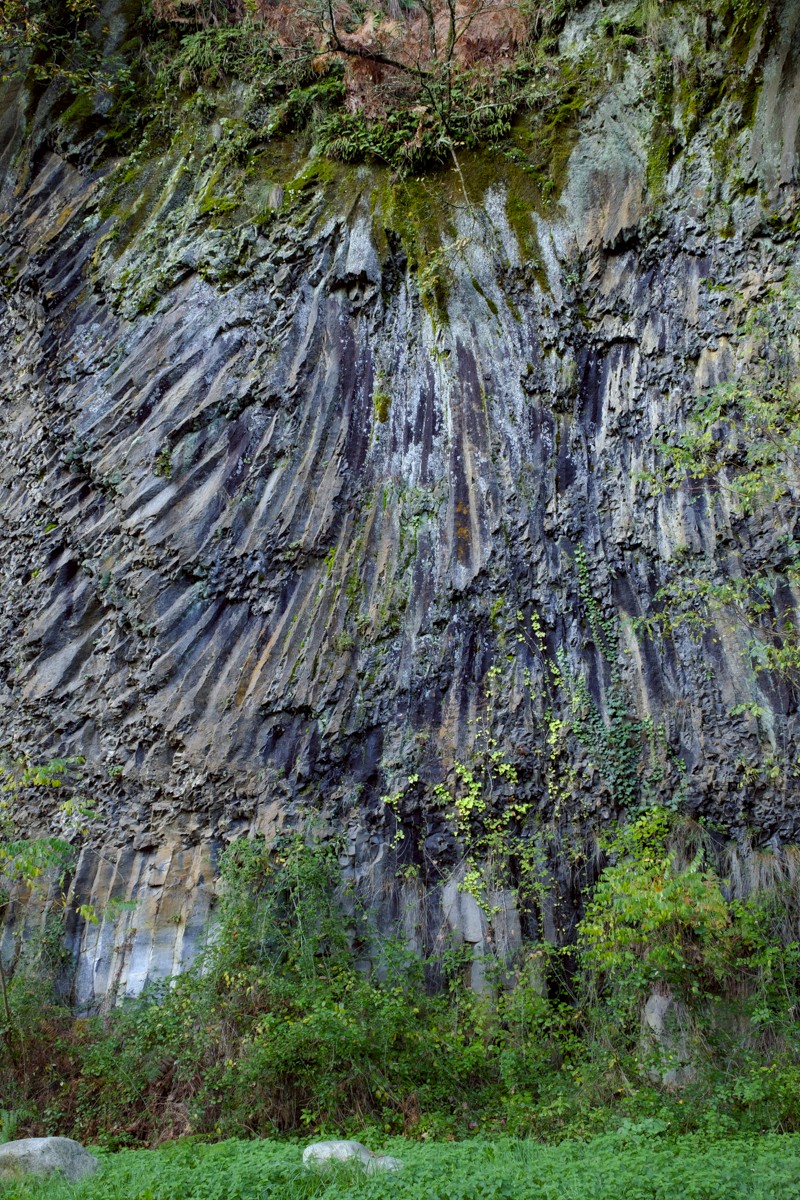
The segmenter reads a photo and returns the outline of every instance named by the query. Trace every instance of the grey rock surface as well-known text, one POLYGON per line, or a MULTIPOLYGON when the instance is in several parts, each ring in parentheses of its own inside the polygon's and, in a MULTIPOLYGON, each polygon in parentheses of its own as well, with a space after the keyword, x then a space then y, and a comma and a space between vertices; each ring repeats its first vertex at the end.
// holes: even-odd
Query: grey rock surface
MULTIPOLYGON (((547 666, 560 652, 607 717, 611 671, 588 621, 574 560, 581 546, 601 615, 620 629, 620 668, 630 712, 662 728, 671 766, 661 785, 694 815, 776 846, 800 839, 796 781, 753 769, 772 750, 797 755, 797 697, 744 667, 743 635, 721 619, 699 652, 689 640, 660 648, 630 631, 680 561, 705 561, 719 578, 748 568, 747 553, 773 534, 753 523, 738 552, 727 517, 705 492, 656 495, 642 484, 660 430, 680 427, 692 397, 746 368, 748 348, 738 329, 749 307, 797 270, 800 9, 788 2, 742 66, 757 100, 750 125, 731 102, 687 134, 656 195, 647 172, 653 114, 634 58, 581 118, 558 202, 527 206, 528 236, 511 217, 509 176, 479 182, 469 208, 442 175, 445 311, 433 312, 390 222, 382 176, 365 166, 347 174, 347 203, 318 183, 296 191, 276 175, 258 183, 275 211, 270 222, 213 223, 200 204, 215 162, 200 130, 137 167, 133 196, 111 202, 115 174, 48 130, 48 100, 17 91, 0 109, 0 429, 0 726, 4 750, 41 761, 55 754, 85 756, 83 788, 102 812, 77 868, 72 896, 97 904, 99 926, 70 917, 74 1002, 88 1008, 179 970, 197 953, 214 897, 216 860, 230 839, 315 823, 342 836, 342 870, 370 900, 378 925, 429 951, 454 936, 474 949, 473 983, 482 987, 481 956, 530 935, 565 940, 579 914, 580 857, 548 863, 540 913, 516 914, 506 892, 487 916, 452 876, 463 855, 435 789, 476 752, 488 727, 518 780, 498 786, 494 799, 529 803, 532 822, 565 843, 620 816, 612 790, 587 753, 547 742, 566 699, 553 693, 547 666), (728 169, 718 166, 724 132, 728 169)), ((564 33, 565 52, 582 44, 595 13, 590 5, 564 33)), ((50 819, 37 794, 20 814, 31 830, 50 819)), ((20 913, 2 948, 9 960, 31 914, 20 913)), ((683 30, 670 51, 681 68, 683 30)), ((794 521, 790 502, 774 524, 794 521)))
POLYGON ((309 1145, 303 1152, 303 1165, 308 1168, 323 1168, 333 1163, 352 1161, 358 1162, 367 1174, 377 1173, 383 1171, 396 1171, 402 1169, 402 1161, 392 1156, 375 1154, 360 1143, 353 1140, 328 1140, 309 1145))
POLYGON ((651 1081, 675 1090, 689 1085, 696 1077, 696 1069, 693 1063, 690 1036, 691 1022, 685 1006, 676 999, 669 989, 651 992, 642 1011, 642 1033, 641 1050, 646 1072, 651 1081))
POLYGON ((99 1166, 99 1160, 76 1141, 63 1137, 43 1137, 16 1140, 0 1145, 0 1179, 8 1180, 22 1174, 48 1175, 59 1172, 72 1182, 76 1182, 95 1173, 99 1166))

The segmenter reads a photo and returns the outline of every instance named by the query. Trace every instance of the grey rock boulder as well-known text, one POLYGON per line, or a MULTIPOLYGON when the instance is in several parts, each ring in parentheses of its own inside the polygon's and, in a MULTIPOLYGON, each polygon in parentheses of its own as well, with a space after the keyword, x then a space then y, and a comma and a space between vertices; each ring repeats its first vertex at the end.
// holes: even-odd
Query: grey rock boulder
POLYGON ((360 1164, 368 1175, 380 1171, 394 1171, 402 1169, 402 1160, 389 1156, 375 1154, 360 1143, 352 1140, 330 1140, 312 1144, 305 1148, 303 1155, 303 1165, 307 1168, 325 1168, 336 1162, 354 1161, 360 1164))
POLYGON ((48 1175, 59 1171, 70 1181, 75 1182, 95 1173, 100 1162, 76 1141, 63 1137, 24 1138, 0 1145, 0 1180, 6 1180, 24 1174, 48 1175))

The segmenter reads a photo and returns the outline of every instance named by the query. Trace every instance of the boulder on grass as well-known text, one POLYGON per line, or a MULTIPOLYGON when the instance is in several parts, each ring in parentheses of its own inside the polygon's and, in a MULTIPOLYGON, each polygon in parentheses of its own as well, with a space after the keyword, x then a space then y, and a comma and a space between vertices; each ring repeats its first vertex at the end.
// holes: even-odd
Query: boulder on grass
POLYGON ((357 1141, 345 1140, 331 1140, 311 1144, 305 1149, 303 1155, 303 1165, 308 1168, 324 1168, 336 1162, 354 1161, 360 1164, 367 1174, 385 1170, 394 1171, 402 1169, 402 1160, 389 1156, 375 1154, 357 1141))
POLYGON ((74 1182, 94 1173, 99 1165, 99 1161, 76 1141, 62 1137, 44 1137, 15 1140, 0 1145, 0 1180, 7 1180, 23 1174, 47 1175, 59 1171, 69 1180, 74 1182))

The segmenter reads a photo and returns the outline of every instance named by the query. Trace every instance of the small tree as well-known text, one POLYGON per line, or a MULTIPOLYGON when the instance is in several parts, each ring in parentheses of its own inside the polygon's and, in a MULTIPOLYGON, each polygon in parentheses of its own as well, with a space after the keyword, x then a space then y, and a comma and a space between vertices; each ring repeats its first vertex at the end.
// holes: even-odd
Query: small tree
POLYGON ((600 876, 579 927, 579 945, 582 963, 610 997, 622 1016, 635 1012, 653 987, 659 985, 688 1003, 707 988, 721 988, 730 973, 735 956, 731 949, 731 919, 719 877, 706 863, 702 835, 697 838, 687 862, 676 850, 675 815, 664 808, 651 808, 620 830, 609 849, 611 861, 600 876))
MULTIPOLYGON (((81 763, 82 758, 53 759, 45 765, 34 765, 27 761, 0 764, 0 928, 6 923, 12 901, 21 891, 31 889, 40 878, 51 880, 55 874, 62 891, 62 900, 66 903, 63 888, 66 873, 75 856, 73 846, 67 838, 48 834, 36 837, 20 836, 18 805, 25 793, 33 789, 61 789, 70 770, 81 763)), ((93 803, 79 795, 66 800, 57 807, 63 833, 68 836, 86 832, 92 813, 93 803)), ((9 1000, 7 972, 0 952, 0 1002, 2 1006, 2 1035, 7 1044, 11 1043, 14 1021, 9 1000)), ((85 919, 96 920, 92 906, 80 905, 78 910, 85 919)))

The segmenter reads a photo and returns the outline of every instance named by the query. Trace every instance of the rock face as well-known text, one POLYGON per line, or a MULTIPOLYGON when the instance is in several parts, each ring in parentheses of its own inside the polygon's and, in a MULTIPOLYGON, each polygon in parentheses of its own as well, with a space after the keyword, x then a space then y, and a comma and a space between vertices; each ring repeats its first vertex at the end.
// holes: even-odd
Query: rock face
MULTIPOLYGON (((630 713, 651 719, 669 749, 666 783, 693 814, 778 844, 800 836, 793 781, 745 769, 779 746, 791 760, 798 735, 796 697, 745 669, 741 636, 722 619, 702 643, 656 645, 630 632, 682 555, 734 571, 731 528, 708 494, 656 494, 641 482, 661 431, 679 426, 691 398, 739 371, 748 357, 741 319, 753 304, 797 268, 800 13, 780 4, 739 67, 756 101, 751 121, 735 96, 690 129, 658 179, 653 169, 654 116, 643 66, 633 55, 580 120, 558 200, 538 201, 514 167, 464 158, 468 206, 453 171, 425 184, 395 185, 376 168, 309 169, 303 161, 281 177, 277 149, 227 222, 207 213, 214 135, 196 125, 159 156, 116 167, 94 161, 79 137, 53 134, 48 97, 11 94, 0 121, 0 324, 3 457, 0 461, 0 705, 5 748, 41 761, 56 753, 84 755, 84 787, 103 814, 79 863, 74 894, 100 906, 100 926, 73 921, 74 1001, 86 1007, 178 969, 196 953, 213 897, 214 862, 229 839, 313 822, 342 836, 342 870, 372 897, 379 922, 430 948, 451 929, 481 952, 501 941, 512 951, 526 931, 562 939, 575 919, 577 876, 567 861, 550 864, 540 913, 520 917, 502 887, 488 917, 448 884, 461 851, 435 789, 493 737, 517 775, 494 794, 525 803, 532 827, 579 831, 617 818, 621 803, 584 746, 555 759, 551 740, 567 701, 553 689, 548 664, 562 657, 607 719, 611 667, 591 625, 575 559, 582 553, 600 616, 620 631, 619 665, 630 713), (422 264, 396 232, 397 199, 430 211, 422 264)), ((665 34, 672 62, 687 66, 700 17, 665 34)), ((580 44, 592 5, 564 32, 564 54, 580 44)), ((33 828, 47 819, 38 795, 23 816, 33 828)), ((753 524, 746 536, 753 548, 771 532, 753 524)))
POLYGON ((7 1180, 22 1174, 48 1175, 58 1171, 69 1180, 75 1182, 93 1174, 98 1169, 99 1161, 74 1140, 62 1137, 43 1137, 22 1139, 0 1145, 0 1179, 7 1180))
POLYGON ((678 1089, 689 1085, 696 1076, 689 1040, 690 1022, 686 1009, 667 989, 652 992, 643 1007, 641 1052, 648 1075, 652 1082, 661 1084, 670 1089, 678 1089))

